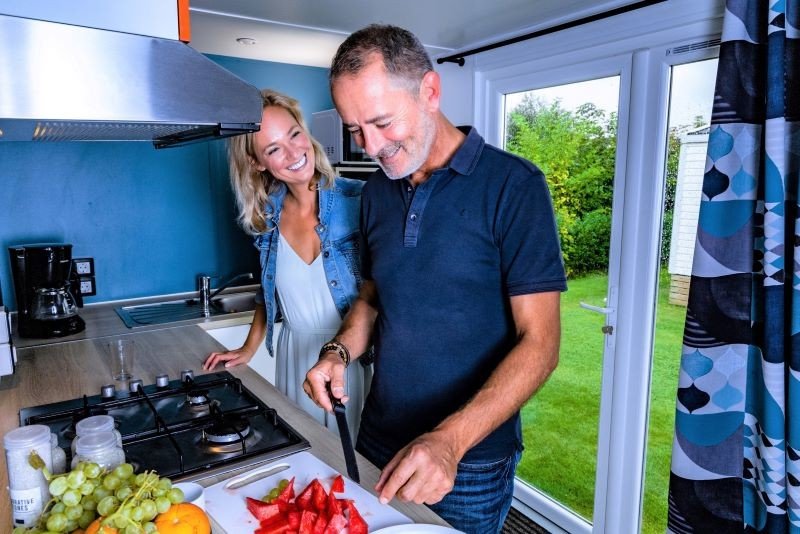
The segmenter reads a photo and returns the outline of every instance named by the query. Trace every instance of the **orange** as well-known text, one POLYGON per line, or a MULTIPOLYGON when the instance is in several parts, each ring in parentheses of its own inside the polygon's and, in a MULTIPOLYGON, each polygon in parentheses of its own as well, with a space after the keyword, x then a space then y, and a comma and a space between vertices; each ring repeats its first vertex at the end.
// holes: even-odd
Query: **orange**
POLYGON ((181 503, 177 504, 173 504, 166 512, 159 515, 155 518, 155 524, 158 530, 159 534, 210 534, 211 530, 210 522, 204 511, 196 505, 189 503, 181 503))
POLYGON ((108 526, 101 526, 101 518, 98 518, 90 524, 85 530, 85 534, 119 534, 119 532, 116 528, 108 526))

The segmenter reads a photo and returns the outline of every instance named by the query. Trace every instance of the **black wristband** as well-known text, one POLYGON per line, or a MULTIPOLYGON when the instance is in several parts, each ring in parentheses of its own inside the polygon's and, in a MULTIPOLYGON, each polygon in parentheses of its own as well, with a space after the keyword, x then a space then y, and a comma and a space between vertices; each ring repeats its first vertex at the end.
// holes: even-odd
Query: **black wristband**
POLYGON ((320 359, 328 352, 336 352, 343 362, 345 367, 349 366, 350 360, 350 354, 346 346, 336 340, 332 340, 324 344, 321 349, 319 357, 320 359))

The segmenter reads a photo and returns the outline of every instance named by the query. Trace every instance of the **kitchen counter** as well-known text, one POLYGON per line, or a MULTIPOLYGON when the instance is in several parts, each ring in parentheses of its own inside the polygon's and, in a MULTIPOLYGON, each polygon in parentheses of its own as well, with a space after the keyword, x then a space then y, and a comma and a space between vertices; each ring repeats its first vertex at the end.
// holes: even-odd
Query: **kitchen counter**
MULTIPOLYGON (((91 304, 78 309, 78 315, 87 323, 84 331, 68 336, 57 338, 23 338, 16 335, 16 314, 12 315, 12 336, 14 345, 18 350, 27 347, 57 343, 62 343, 130 334, 196 324, 204 325, 205 329, 216 328, 224 325, 249 324, 252 316, 252 311, 223 314, 208 317, 148 326, 138 326, 132 329, 128 328, 114 309, 121 306, 130 306, 156 303, 193 298, 197 298, 197 291, 170 295, 91 304)), ((250 291, 258 289, 258 284, 227 289, 222 294, 229 294, 241 291, 250 291)))
MULTIPOLYGON (((55 402, 99 393, 101 386, 110 382, 110 378, 102 341, 94 339, 80 339, 18 348, 18 364, 15 374, 0 380, 0 434, 4 434, 19 425, 19 412, 21 408, 55 402)), ((224 348, 203 330, 211 325, 202 325, 188 325, 142 331, 124 329, 136 340, 137 350, 134 374, 146 384, 154 384, 156 375, 166 373, 173 379, 179 377, 182 369, 193 369, 197 375, 204 374, 202 363, 207 354, 224 348)), ((228 369, 233 375, 242 380, 243 384, 272 408, 312 444, 311 453, 343 474, 346 470, 339 438, 320 425, 256 373, 245 366, 228 369)), ((399 502, 395 500, 393 506, 416 522, 447 525, 425 506, 399 502)), ((358 454, 358 462, 364 488, 371 492, 379 476, 379 470, 358 454)), ((0 499, 0 525, 11 525, 10 504, 6 496, 0 499)), ((207 486, 240 473, 247 468, 215 477, 199 480, 200 484, 207 486)), ((8 487, 6 464, 3 460, 0 464, 0 486, 8 487)), ((87 319, 87 334, 95 331, 87 319)), ((228 324, 237 318, 228 317, 220 326, 228 324)), ((83 318, 89 319, 84 307, 83 318)), ((214 533, 222 533, 219 528, 215 527, 214 533)))

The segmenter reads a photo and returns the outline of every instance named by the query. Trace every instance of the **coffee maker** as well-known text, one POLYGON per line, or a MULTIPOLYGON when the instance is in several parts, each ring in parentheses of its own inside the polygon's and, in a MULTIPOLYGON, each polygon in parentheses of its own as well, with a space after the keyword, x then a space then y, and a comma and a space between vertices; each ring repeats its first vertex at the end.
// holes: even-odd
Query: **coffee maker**
POLYGON ((18 332, 20 336, 28 338, 43 338, 62 337, 80 332, 85 329, 85 322, 78 316, 77 309, 83 305, 77 276, 72 273, 72 244, 44 243, 8 247, 18 311, 17 316, 18 332))

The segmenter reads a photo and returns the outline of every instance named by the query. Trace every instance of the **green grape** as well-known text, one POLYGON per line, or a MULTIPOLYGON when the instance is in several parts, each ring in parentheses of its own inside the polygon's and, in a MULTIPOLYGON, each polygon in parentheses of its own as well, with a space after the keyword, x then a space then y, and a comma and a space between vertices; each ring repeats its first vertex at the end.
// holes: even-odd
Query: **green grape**
POLYGON ((103 486, 99 484, 95 489, 92 495, 97 502, 110 495, 111 495, 111 491, 110 491, 103 486))
POLYGON ((120 478, 113 474, 109 474, 104 477, 103 481, 103 485, 106 489, 110 490, 114 490, 120 486, 121 482, 120 478))
POLYGON ((50 512, 53 513, 62 513, 66 510, 66 505, 62 502, 58 502, 51 508, 50 512))
POLYGON ((175 504, 183 502, 185 497, 184 493, 180 488, 174 487, 168 491, 166 496, 170 501, 171 503, 175 504))
POLYGON ((97 487, 95 483, 91 481, 86 481, 80 486, 79 490, 81 494, 85 496, 90 495, 94 492, 95 488, 97 487))
POLYGON ((61 501, 67 506, 75 506, 79 504, 82 497, 79 491, 72 489, 68 489, 61 497, 61 501))
POLYGON ((116 489, 115 496, 121 501, 122 501, 134 493, 130 486, 124 486, 116 489))
POLYGON ((81 505, 84 510, 88 510, 92 511, 96 510, 97 502, 93 496, 84 496, 81 500, 81 505))
POLYGON ((113 525, 118 529, 122 529, 128 524, 130 520, 126 517, 120 513, 119 515, 115 514, 113 517, 113 525))
POLYGON ((64 513, 68 520, 77 520, 80 518, 84 511, 83 507, 79 505, 74 506, 68 506, 64 513))
POLYGON ((144 508, 140 505, 135 506, 131 509, 130 516, 131 519, 137 522, 142 522, 145 517, 145 513, 144 508))
POLYGON ((83 471, 87 478, 90 479, 98 478, 102 472, 101 467, 97 463, 91 462, 87 462, 82 467, 83 471))
POLYGON ((281 492, 282 491, 289 485, 289 480, 285 479, 281 479, 278 484, 278 488, 281 492))
POLYGON ((273 488, 267 495, 270 501, 274 500, 280 495, 281 491, 281 490, 277 488, 273 488))
POLYGON ((78 524, 77 520, 68 519, 65 530, 68 532, 71 532, 78 528, 78 524))
POLYGON ((114 468, 113 473, 115 475, 121 479, 126 479, 131 478, 134 472, 134 469, 132 465, 128 463, 123 463, 114 468))
POLYGON ((142 529, 143 528, 138 525, 130 524, 128 524, 123 531, 123 534, 140 534, 142 533, 142 529))
POLYGON ((164 513, 170 508, 172 504, 168 498, 162 496, 155 499, 155 502, 158 513, 164 513))
POLYGON ((83 471, 76 468, 76 469, 70 472, 66 475, 66 479, 67 483, 70 488, 75 489, 80 488, 82 484, 86 481, 86 476, 83 471))
POLYGON ((119 505, 119 501, 113 496, 107 496, 98 502, 97 507, 97 511, 100 515, 105 516, 109 516, 117 509, 119 505))
POLYGON ((51 513, 47 519, 46 524, 48 530, 56 532, 60 532, 66 530, 68 520, 65 514, 61 513, 51 513))
POLYGON ((165 496, 167 492, 165 490, 158 488, 151 492, 154 497, 161 497, 165 496))
POLYGON ((157 507, 155 502, 151 499, 145 499, 141 501, 140 506, 144 513, 144 517, 148 520, 154 519, 157 514, 157 507))
POLYGON ((140 487, 144 486, 146 481, 147 481, 148 477, 147 473, 140 473, 135 476, 134 480, 136 485, 140 487))
POLYGON ((58 476, 51 481, 49 485, 49 489, 50 493, 53 497, 57 497, 62 495, 68 488, 68 484, 66 478, 62 476, 58 476))
POLYGON ((157 484, 157 488, 166 491, 170 490, 172 487, 172 483, 170 479, 168 478, 160 478, 157 484))
POLYGON ((144 528, 144 532, 147 534, 152 534, 157 532, 157 528, 155 524, 151 522, 147 522, 143 524, 144 528))
POLYGON ((82 514, 80 518, 78 519, 78 523, 79 527, 85 529, 88 525, 92 523, 96 517, 94 510, 89 510, 85 509, 82 514))

